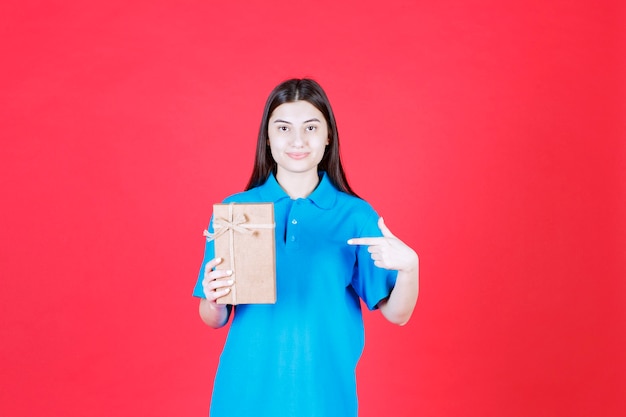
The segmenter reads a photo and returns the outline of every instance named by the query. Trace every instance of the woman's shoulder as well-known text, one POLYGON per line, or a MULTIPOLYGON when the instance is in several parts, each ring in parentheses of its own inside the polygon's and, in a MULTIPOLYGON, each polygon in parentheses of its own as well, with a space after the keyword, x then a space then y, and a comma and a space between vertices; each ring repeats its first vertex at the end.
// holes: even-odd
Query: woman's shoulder
POLYGON ((336 202, 338 206, 348 209, 356 215, 358 214, 370 216, 376 214, 376 212, 372 205, 367 201, 360 197, 343 192, 337 192, 337 200, 336 202))
POLYGON ((244 191, 233 194, 225 198, 222 202, 223 204, 234 203, 243 203, 260 202, 261 197, 259 193, 257 187, 249 190, 244 191))

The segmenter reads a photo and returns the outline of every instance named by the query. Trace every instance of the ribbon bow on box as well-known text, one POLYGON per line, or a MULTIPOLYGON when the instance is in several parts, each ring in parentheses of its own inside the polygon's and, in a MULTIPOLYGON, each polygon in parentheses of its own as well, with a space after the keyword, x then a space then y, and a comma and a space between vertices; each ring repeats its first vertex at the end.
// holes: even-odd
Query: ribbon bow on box
POLYGON ((214 219, 213 223, 214 233, 210 233, 208 230, 204 230, 203 234, 209 242, 215 239, 228 231, 232 231, 250 235, 255 233, 254 228, 259 228, 259 226, 267 226, 269 225, 246 224, 247 220, 245 214, 240 213, 232 219, 232 211, 231 214, 231 220, 220 218, 214 219))

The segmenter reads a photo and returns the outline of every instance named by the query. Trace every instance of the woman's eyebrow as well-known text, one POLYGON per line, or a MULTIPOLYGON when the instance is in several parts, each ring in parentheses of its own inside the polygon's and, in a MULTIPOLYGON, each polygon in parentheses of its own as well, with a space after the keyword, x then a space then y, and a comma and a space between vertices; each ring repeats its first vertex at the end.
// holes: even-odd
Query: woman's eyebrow
MULTIPOLYGON (((292 124, 291 122, 280 119, 277 119, 272 122, 274 123, 279 123, 292 124)), ((320 120, 316 118, 315 118, 304 121, 303 124, 304 124, 312 122, 316 122, 320 123, 320 120)))

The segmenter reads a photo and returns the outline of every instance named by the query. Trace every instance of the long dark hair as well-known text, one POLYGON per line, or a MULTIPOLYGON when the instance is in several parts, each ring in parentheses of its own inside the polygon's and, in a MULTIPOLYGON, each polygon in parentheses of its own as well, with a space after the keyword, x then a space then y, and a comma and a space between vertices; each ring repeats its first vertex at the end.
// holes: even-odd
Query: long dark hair
POLYGON ((321 86, 315 81, 311 79, 290 79, 276 86, 269 96, 266 102, 259 131, 254 165, 252 174, 246 188, 248 190, 264 183, 272 171, 276 175, 276 164, 272 157, 268 144, 268 128, 269 120, 274 110, 282 104, 302 100, 309 102, 323 114, 327 122, 329 135, 329 144, 326 148, 322 159, 318 166, 318 171, 325 171, 331 181, 339 190, 354 196, 357 196, 348 184, 340 157, 339 138, 336 122, 329 100, 321 86))

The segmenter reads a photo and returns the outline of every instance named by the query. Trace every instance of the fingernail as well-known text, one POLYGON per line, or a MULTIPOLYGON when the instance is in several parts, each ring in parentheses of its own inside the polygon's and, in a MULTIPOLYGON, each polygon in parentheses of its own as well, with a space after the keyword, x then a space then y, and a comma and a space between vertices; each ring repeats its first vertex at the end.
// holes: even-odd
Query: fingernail
POLYGON ((228 275, 232 275, 233 271, 232 270, 228 270, 226 271, 228 275))
POLYGON ((234 282, 234 280, 230 279, 232 280, 228 280, 228 284, 231 284, 231 286, 234 282))
POLYGON ((347 244, 352 244, 353 240, 352 242, 352 239, 349 239, 347 242, 347 244))

